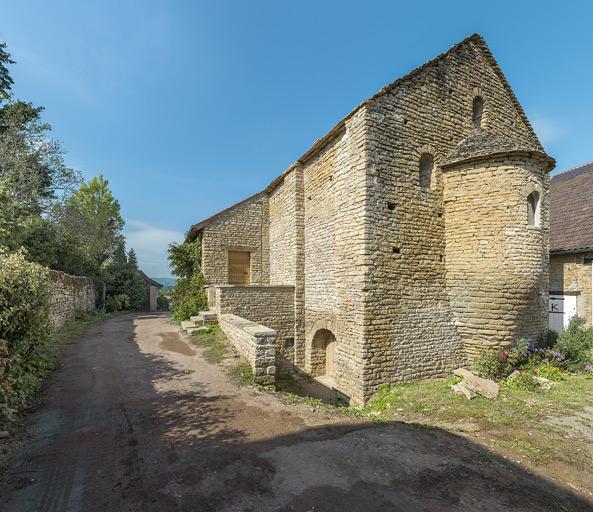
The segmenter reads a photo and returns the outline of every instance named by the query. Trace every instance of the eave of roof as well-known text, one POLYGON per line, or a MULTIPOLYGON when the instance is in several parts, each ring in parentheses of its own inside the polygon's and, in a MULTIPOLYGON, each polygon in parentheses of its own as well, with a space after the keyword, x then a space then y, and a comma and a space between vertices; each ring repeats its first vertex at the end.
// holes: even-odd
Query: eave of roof
POLYGON ((149 285, 161 288, 163 287, 163 285, 155 281, 146 275, 143 271, 139 270, 139 273, 140 275, 149 285))
POLYGON ((552 250, 550 251, 550 255, 555 255, 574 254, 578 254, 582 253, 593 252, 593 247, 581 247, 583 248, 565 249, 558 249, 552 250))
POLYGON ((593 161, 562 171, 557 173, 553 176, 551 178, 554 182, 558 182, 570 179, 583 173, 588 172, 593 170, 593 161))

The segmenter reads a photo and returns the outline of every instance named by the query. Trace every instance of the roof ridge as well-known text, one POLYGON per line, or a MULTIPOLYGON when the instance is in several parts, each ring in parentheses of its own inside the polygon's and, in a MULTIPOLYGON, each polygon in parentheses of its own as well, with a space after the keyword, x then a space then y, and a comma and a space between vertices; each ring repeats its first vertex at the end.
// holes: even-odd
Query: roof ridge
POLYGON ((593 170, 593 164, 593 160, 582 164, 559 172, 555 174, 552 178, 555 178, 566 174, 574 171, 578 171, 588 166, 592 166, 589 170, 593 170))

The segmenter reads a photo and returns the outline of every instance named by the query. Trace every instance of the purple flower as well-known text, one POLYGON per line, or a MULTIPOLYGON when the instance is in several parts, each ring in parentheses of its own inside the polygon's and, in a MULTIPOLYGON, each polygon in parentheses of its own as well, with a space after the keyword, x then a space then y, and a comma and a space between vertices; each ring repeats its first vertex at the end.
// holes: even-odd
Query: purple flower
POLYGON ((548 347, 546 356, 551 358, 559 362, 561 362, 565 361, 566 357, 565 355, 553 350, 549 348, 548 347))
POLYGON ((592 371, 593 369, 593 364, 591 363, 587 363, 584 368, 584 371, 587 373, 592 371))

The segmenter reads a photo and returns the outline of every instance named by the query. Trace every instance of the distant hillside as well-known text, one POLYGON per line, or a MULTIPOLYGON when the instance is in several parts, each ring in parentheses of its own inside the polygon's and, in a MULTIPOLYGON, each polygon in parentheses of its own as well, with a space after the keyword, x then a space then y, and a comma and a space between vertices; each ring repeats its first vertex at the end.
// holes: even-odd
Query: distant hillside
POLYGON ((151 277, 151 280, 152 279, 160 284, 161 284, 166 288, 172 288, 175 286, 176 280, 175 278, 163 277, 151 277))

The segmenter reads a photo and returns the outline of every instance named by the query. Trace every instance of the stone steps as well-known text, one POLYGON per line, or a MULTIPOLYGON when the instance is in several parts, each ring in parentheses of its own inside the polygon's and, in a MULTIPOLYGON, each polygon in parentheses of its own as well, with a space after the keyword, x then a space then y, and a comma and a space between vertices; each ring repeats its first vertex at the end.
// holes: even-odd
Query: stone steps
POLYGON ((189 334, 195 333, 200 326, 205 325, 210 325, 218 323, 217 313, 214 311, 204 311, 196 315, 191 317, 190 320, 180 322, 182 330, 189 334))
POLYGON ((198 315, 190 317, 190 320, 194 322, 198 325, 216 324, 218 320, 216 311, 202 311, 198 315))
POLYGON ((216 312, 211 310, 209 311, 205 311, 200 313, 200 316, 203 318, 204 324, 214 324, 218 322, 218 316, 216 312))

